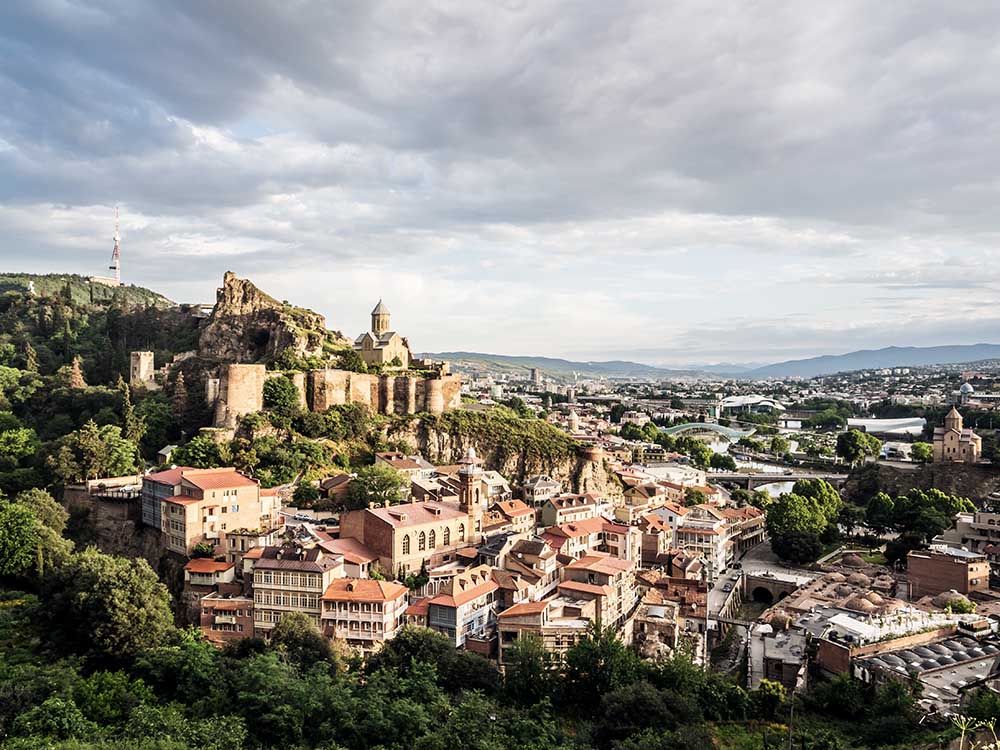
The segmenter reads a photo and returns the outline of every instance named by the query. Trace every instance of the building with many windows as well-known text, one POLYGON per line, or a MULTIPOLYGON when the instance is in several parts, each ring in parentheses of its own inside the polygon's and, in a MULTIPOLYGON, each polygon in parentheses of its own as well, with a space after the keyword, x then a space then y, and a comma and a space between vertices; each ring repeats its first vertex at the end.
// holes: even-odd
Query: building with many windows
POLYGON ((394 637, 400 628, 406 624, 406 612, 408 604, 408 588, 397 583, 357 578, 339 578, 333 580, 327 587, 322 596, 322 632, 328 636, 346 641, 348 645, 364 652, 371 652, 378 649, 385 641, 394 637))
POLYGON ((280 508, 280 497, 274 493, 262 493, 257 482, 232 468, 202 469, 178 467, 143 476, 141 496, 143 523, 161 531, 164 546, 167 550, 184 555, 190 554, 194 546, 204 541, 221 547, 227 531, 239 529, 269 529, 277 525, 277 513, 280 508))
POLYGON ((453 577, 436 597, 429 599, 427 626, 446 635, 456 647, 464 646, 467 638, 481 638, 487 635, 495 625, 499 584, 493 578, 491 566, 481 564, 453 577))
POLYGON ((307 549, 297 545, 287 544, 263 549, 253 565, 254 622, 256 635, 266 637, 285 614, 292 612, 302 612, 309 616, 318 628, 321 623, 321 597, 334 579, 344 577, 343 557, 326 552, 319 545, 307 549))

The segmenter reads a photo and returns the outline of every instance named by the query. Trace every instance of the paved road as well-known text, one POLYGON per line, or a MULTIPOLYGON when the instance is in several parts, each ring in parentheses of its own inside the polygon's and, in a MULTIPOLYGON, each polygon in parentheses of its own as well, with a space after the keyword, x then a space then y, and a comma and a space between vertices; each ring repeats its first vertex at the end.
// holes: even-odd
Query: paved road
POLYGON ((727 583, 736 586, 741 574, 772 575, 779 578, 793 577, 803 579, 815 578, 818 574, 814 572, 789 566, 779 561, 776 555, 772 552, 769 542, 765 541, 747 551, 741 561, 742 569, 730 569, 720 575, 713 587, 709 592, 708 601, 709 612, 714 615, 719 612, 730 593, 723 590, 727 583))

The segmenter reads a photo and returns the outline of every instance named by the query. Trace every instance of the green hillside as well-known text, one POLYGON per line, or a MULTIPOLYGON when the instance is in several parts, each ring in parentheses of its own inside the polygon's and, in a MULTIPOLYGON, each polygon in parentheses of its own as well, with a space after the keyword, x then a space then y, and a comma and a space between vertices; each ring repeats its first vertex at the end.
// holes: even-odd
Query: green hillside
POLYGON ((92 282, 86 277, 74 274, 37 274, 9 273, 0 275, 0 294, 8 292, 28 292, 30 282, 34 283, 35 295, 43 297, 54 297, 60 295, 77 305, 84 305, 94 303, 110 302, 117 299, 125 306, 154 306, 160 308, 166 308, 175 306, 174 302, 155 292, 138 286, 123 286, 116 288, 92 282))

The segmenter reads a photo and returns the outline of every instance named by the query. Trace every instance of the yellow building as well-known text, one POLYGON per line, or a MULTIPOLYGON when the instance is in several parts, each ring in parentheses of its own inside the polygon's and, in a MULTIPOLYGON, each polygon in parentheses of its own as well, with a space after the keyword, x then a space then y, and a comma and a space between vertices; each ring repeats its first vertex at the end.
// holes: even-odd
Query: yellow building
POLYGON ((407 339, 390 330, 390 312, 380 299, 377 305, 371 312, 372 322, 371 326, 372 330, 361 335, 354 341, 354 349, 365 363, 369 365, 394 364, 398 362, 398 366, 405 368, 409 366, 412 357, 407 339))
POLYGON ((963 418, 954 406, 946 416, 944 426, 935 428, 933 439, 933 460, 938 463, 949 462, 978 463, 981 457, 982 449, 982 439, 970 428, 963 428, 963 418))

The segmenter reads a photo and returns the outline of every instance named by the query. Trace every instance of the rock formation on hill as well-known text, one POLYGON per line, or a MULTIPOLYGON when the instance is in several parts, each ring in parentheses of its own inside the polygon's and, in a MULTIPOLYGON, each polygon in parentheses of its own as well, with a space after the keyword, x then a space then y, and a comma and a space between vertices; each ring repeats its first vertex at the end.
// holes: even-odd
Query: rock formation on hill
POLYGON ((339 332, 327 330, 325 318, 318 313, 279 302, 260 290, 248 280, 238 278, 233 272, 226 272, 222 287, 218 289, 216 305, 199 341, 199 354, 202 358, 241 363, 265 362, 278 358, 287 348, 299 356, 321 356, 349 346, 351 342, 339 332))

